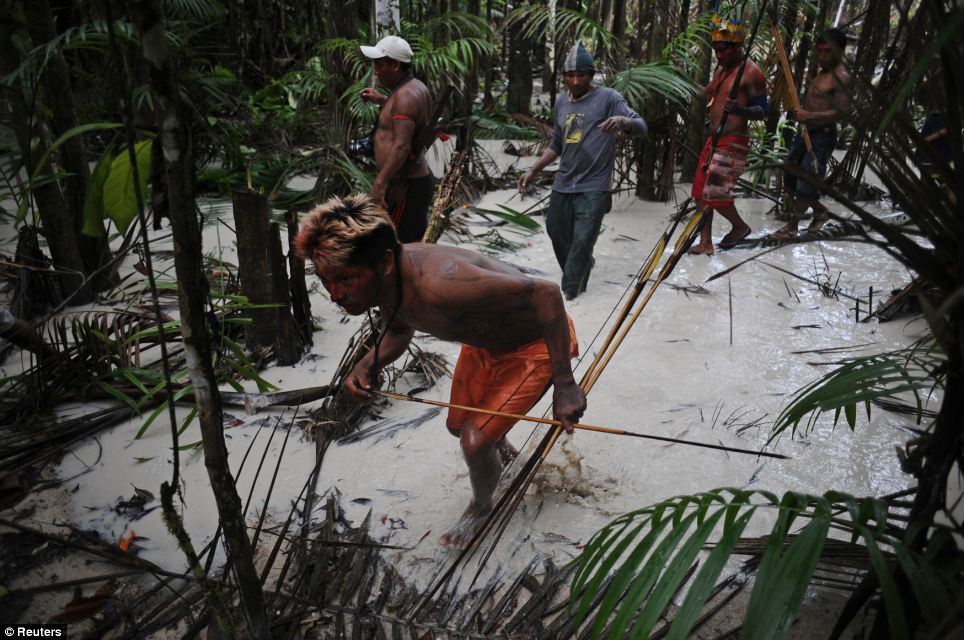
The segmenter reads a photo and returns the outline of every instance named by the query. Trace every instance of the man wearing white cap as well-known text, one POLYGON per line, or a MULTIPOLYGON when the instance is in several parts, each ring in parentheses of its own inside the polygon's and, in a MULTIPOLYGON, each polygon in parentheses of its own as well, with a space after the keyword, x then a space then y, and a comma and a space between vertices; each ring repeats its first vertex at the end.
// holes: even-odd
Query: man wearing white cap
POLYGON ((569 91, 559 97, 555 105, 555 127, 549 146, 530 171, 519 177, 518 188, 524 194, 537 174, 556 159, 560 157, 560 165, 554 180, 546 222, 546 228, 562 271, 561 288, 566 300, 573 300, 585 290, 594 261, 592 255, 604 215, 610 210, 612 202, 611 190, 616 134, 621 132, 641 137, 648 131, 645 122, 614 89, 593 86, 594 64, 591 56, 579 41, 572 48, 564 62, 564 79, 569 91))
POLYGON ((397 36, 387 36, 373 46, 362 46, 361 51, 367 57, 373 59, 373 74, 379 84, 392 91, 387 97, 370 86, 361 91, 361 99, 381 105, 373 141, 375 163, 378 171, 369 194, 372 200, 387 210, 402 242, 419 242, 427 226, 427 211, 432 199, 435 180, 425 161, 425 148, 416 148, 419 135, 430 123, 432 109, 430 92, 424 83, 414 77, 411 67, 413 53, 409 43, 397 36))

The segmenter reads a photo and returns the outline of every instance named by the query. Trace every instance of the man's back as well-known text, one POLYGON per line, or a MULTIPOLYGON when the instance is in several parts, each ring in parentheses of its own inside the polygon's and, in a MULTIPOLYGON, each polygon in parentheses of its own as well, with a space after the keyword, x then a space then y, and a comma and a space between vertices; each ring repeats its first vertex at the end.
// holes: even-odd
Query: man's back
MULTIPOLYGON (((459 342, 498 353, 509 351, 542 338, 543 334, 538 315, 538 298, 557 288, 554 284, 528 276, 514 267, 474 252, 458 248, 419 243, 405 244, 401 254, 402 304, 395 319, 403 324, 446 340, 459 342)), ((390 317, 392 312, 382 309, 390 317)))

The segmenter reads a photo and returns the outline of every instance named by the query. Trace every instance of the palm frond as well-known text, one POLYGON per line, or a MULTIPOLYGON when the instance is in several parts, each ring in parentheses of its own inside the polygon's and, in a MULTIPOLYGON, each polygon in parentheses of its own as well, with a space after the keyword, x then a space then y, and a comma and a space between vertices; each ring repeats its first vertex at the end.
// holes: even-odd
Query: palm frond
POLYGON ((164 0, 163 4, 166 14, 172 17, 189 19, 208 20, 220 17, 224 14, 225 9, 222 3, 217 0, 164 0))
POLYGON ((358 39, 336 38, 330 38, 320 42, 317 47, 318 54, 327 54, 337 58, 348 66, 352 78, 358 79, 365 75, 370 66, 370 62, 361 52, 360 47, 363 43, 358 39))
POLYGON ((454 40, 464 38, 471 38, 489 40, 494 36, 491 26, 480 16, 462 12, 448 12, 429 19, 421 24, 403 21, 403 33, 409 34, 422 33, 439 40, 454 40))
POLYGON ((848 535, 861 551, 859 565, 878 579, 880 593, 893 631, 899 635, 905 610, 914 603, 902 601, 893 574, 898 563, 913 570, 914 582, 909 588, 915 599, 928 607, 927 624, 935 625, 953 609, 955 595, 964 585, 962 568, 913 551, 903 544, 887 503, 876 498, 857 498, 832 491, 819 497, 787 491, 781 498, 769 492, 725 488, 698 494, 675 497, 622 516, 594 534, 578 559, 571 592, 582 595, 572 605, 577 608, 577 617, 593 637, 646 637, 658 630, 668 638, 687 638, 731 556, 747 553, 740 546, 742 533, 758 522, 775 519, 765 543, 741 631, 741 638, 784 638, 795 619, 827 545, 831 528, 848 535), (674 617, 659 630, 674 594, 688 585, 688 590, 674 617), (708 550, 692 580, 688 569, 697 561, 701 550, 708 550), (591 618, 593 599, 604 594, 591 618))
POLYGON ((547 40, 549 32, 553 32, 558 56, 564 56, 567 49, 566 45, 570 45, 579 40, 588 40, 597 44, 597 50, 592 53, 602 62, 610 61, 622 48, 623 44, 618 40, 600 23, 590 18, 582 11, 565 8, 555 8, 555 20, 549 6, 535 3, 529 6, 520 7, 510 12, 505 22, 507 28, 521 26, 522 37, 539 41, 547 40))
POLYGON ((924 403, 922 396, 934 388, 943 386, 939 373, 946 358, 931 338, 926 338, 906 348, 874 355, 849 358, 837 363, 837 368, 797 391, 775 421, 770 437, 771 441, 789 428, 794 436, 801 421, 810 415, 805 428, 810 429, 821 414, 834 410, 834 425, 838 422, 842 411, 850 428, 855 429, 859 405, 864 404, 869 419, 871 401, 907 393, 913 395, 920 423, 924 403))
POLYGON ((606 84, 620 93, 634 109, 644 112, 648 103, 655 99, 664 99, 684 108, 698 92, 697 87, 685 73, 673 64, 662 60, 658 60, 618 72, 609 79, 606 84))

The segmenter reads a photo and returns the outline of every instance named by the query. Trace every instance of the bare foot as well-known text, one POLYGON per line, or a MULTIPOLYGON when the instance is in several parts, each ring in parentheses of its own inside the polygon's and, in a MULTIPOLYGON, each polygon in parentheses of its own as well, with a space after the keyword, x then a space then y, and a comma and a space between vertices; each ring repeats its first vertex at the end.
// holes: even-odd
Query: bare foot
POLYGON ((769 237, 774 240, 781 241, 786 241, 797 237, 798 233, 798 229, 796 225, 791 225, 789 224, 784 227, 772 233, 769 237))
POLYGON ((509 443, 507 438, 503 437, 497 445, 499 455, 503 466, 508 466, 518 455, 518 451, 514 446, 509 443))
POLYGON ((751 229, 748 225, 744 224, 739 227, 735 227, 721 239, 718 245, 720 249, 729 249, 734 247, 741 241, 751 234, 751 229))
POLYGON ((473 500, 463 514, 455 527, 440 537, 440 544, 446 547, 460 549, 466 548, 485 518, 491 510, 491 504, 482 509, 476 506, 473 500))
POLYGON ((825 212, 823 213, 814 213, 811 221, 807 228, 807 232, 811 232, 819 230, 828 222, 828 216, 825 212))
POLYGON ((715 249, 712 243, 705 243, 701 242, 694 245, 689 249, 688 253, 692 255, 714 255, 715 249))

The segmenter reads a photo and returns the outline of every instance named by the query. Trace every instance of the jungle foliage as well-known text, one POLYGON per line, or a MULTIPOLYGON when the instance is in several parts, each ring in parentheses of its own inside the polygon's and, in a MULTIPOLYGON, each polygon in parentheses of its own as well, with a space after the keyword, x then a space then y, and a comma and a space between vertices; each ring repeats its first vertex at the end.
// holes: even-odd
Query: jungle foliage
MULTIPOLYGON (((190 397, 180 324, 161 312, 181 282, 165 273, 152 291, 118 277, 119 262, 136 251, 142 259, 151 251, 139 238, 148 209, 159 227, 171 201, 170 156, 156 115, 175 103, 187 126, 190 195, 225 195, 238 186, 262 191, 276 209, 305 208, 330 196, 368 188, 372 167, 349 157, 348 141, 368 134, 377 112, 358 95, 371 82, 370 67, 357 48, 397 28, 376 24, 375 3, 361 0, 147 0, 125 4, 90 0, 0 0, 0 198, 13 205, 0 216, 20 228, 20 246, 4 248, 19 266, 10 279, 17 316, 51 315, 68 304, 90 302, 97 295, 120 309, 47 322, 46 332, 66 356, 0 382, 4 419, 39 423, 46 429, 8 449, 18 470, 67 442, 48 411, 53 400, 110 397, 154 423, 167 397, 190 397), (178 75, 169 95, 161 94, 137 17, 145 8, 161 12, 164 42, 178 75), (298 191, 285 187, 292 175, 318 174, 314 189, 298 191), (173 344, 162 372, 155 349, 161 340, 173 344), (85 381, 85 392, 74 396, 78 377, 85 381), (52 260, 41 255, 38 231, 52 260)), ((904 351, 850 359, 794 396, 771 430, 771 441, 813 426, 824 411, 855 429, 876 400, 898 401, 918 415, 919 429, 898 455, 918 485, 904 495, 858 497, 832 492, 819 496, 723 488, 668 499, 622 516, 595 535, 574 567, 572 623, 562 626, 577 637, 686 637, 702 615, 732 557, 755 556, 755 581, 741 634, 749 638, 785 636, 819 568, 848 557, 848 599, 837 632, 862 622, 871 637, 951 637, 962 623, 962 530, 947 483, 961 469, 964 389, 964 231, 959 210, 964 193, 961 123, 964 8, 949 0, 749 1, 723 4, 749 18, 771 11, 777 31, 761 30, 752 54, 772 79, 779 77, 772 38, 781 38, 794 68, 795 87, 773 80, 771 118, 753 128, 755 182, 773 188, 774 164, 782 157, 790 128, 780 119, 782 99, 805 83, 815 34, 836 20, 854 36, 848 62, 857 81, 856 111, 847 121, 848 152, 822 186, 871 232, 868 237, 937 289, 921 302, 933 338, 904 351), (875 169, 897 205, 911 217, 920 234, 882 224, 857 201, 862 171, 875 169), (924 115, 943 106, 955 155, 942 159, 918 132, 924 115), (758 519, 773 523, 768 536, 754 545, 742 535, 758 519), (936 417, 922 411, 922 398, 936 392, 944 398, 936 417), (924 154, 933 169, 922 173, 907 160, 924 154)), ((708 4, 685 0, 536 2, 416 0, 402 2, 397 31, 413 44, 415 71, 437 95, 454 88, 443 118, 469 156, 466 193, 513 180, 488 158, 479 139, 512 137, 537 153, 559 84, 561 61, 577 37, 594 51, 599 81, 620 91, 651 126, 648 139, 621 143, 617 185, 646 198, 666 200, 674 180, 689 178, 703 133, 703 104, 693 98, 710 73, 708 4)), ((265 391, 255 360, 237 345, 246 302, 237 291, 233 266, 210 259, 199 262, 195 292, 204 302, 215 381, 240 388, 239 379, 252 379, 265 391)), ((531 229, 533 221, 520 211, 488 212, 531 229)), ((99 428, 122 415, 116 412, 90 419, 99 428)), ((496 628, 495 617, 479 627, 470 632, 496 628)), ((234 577, 222 588, 240 588, 234 577)))

